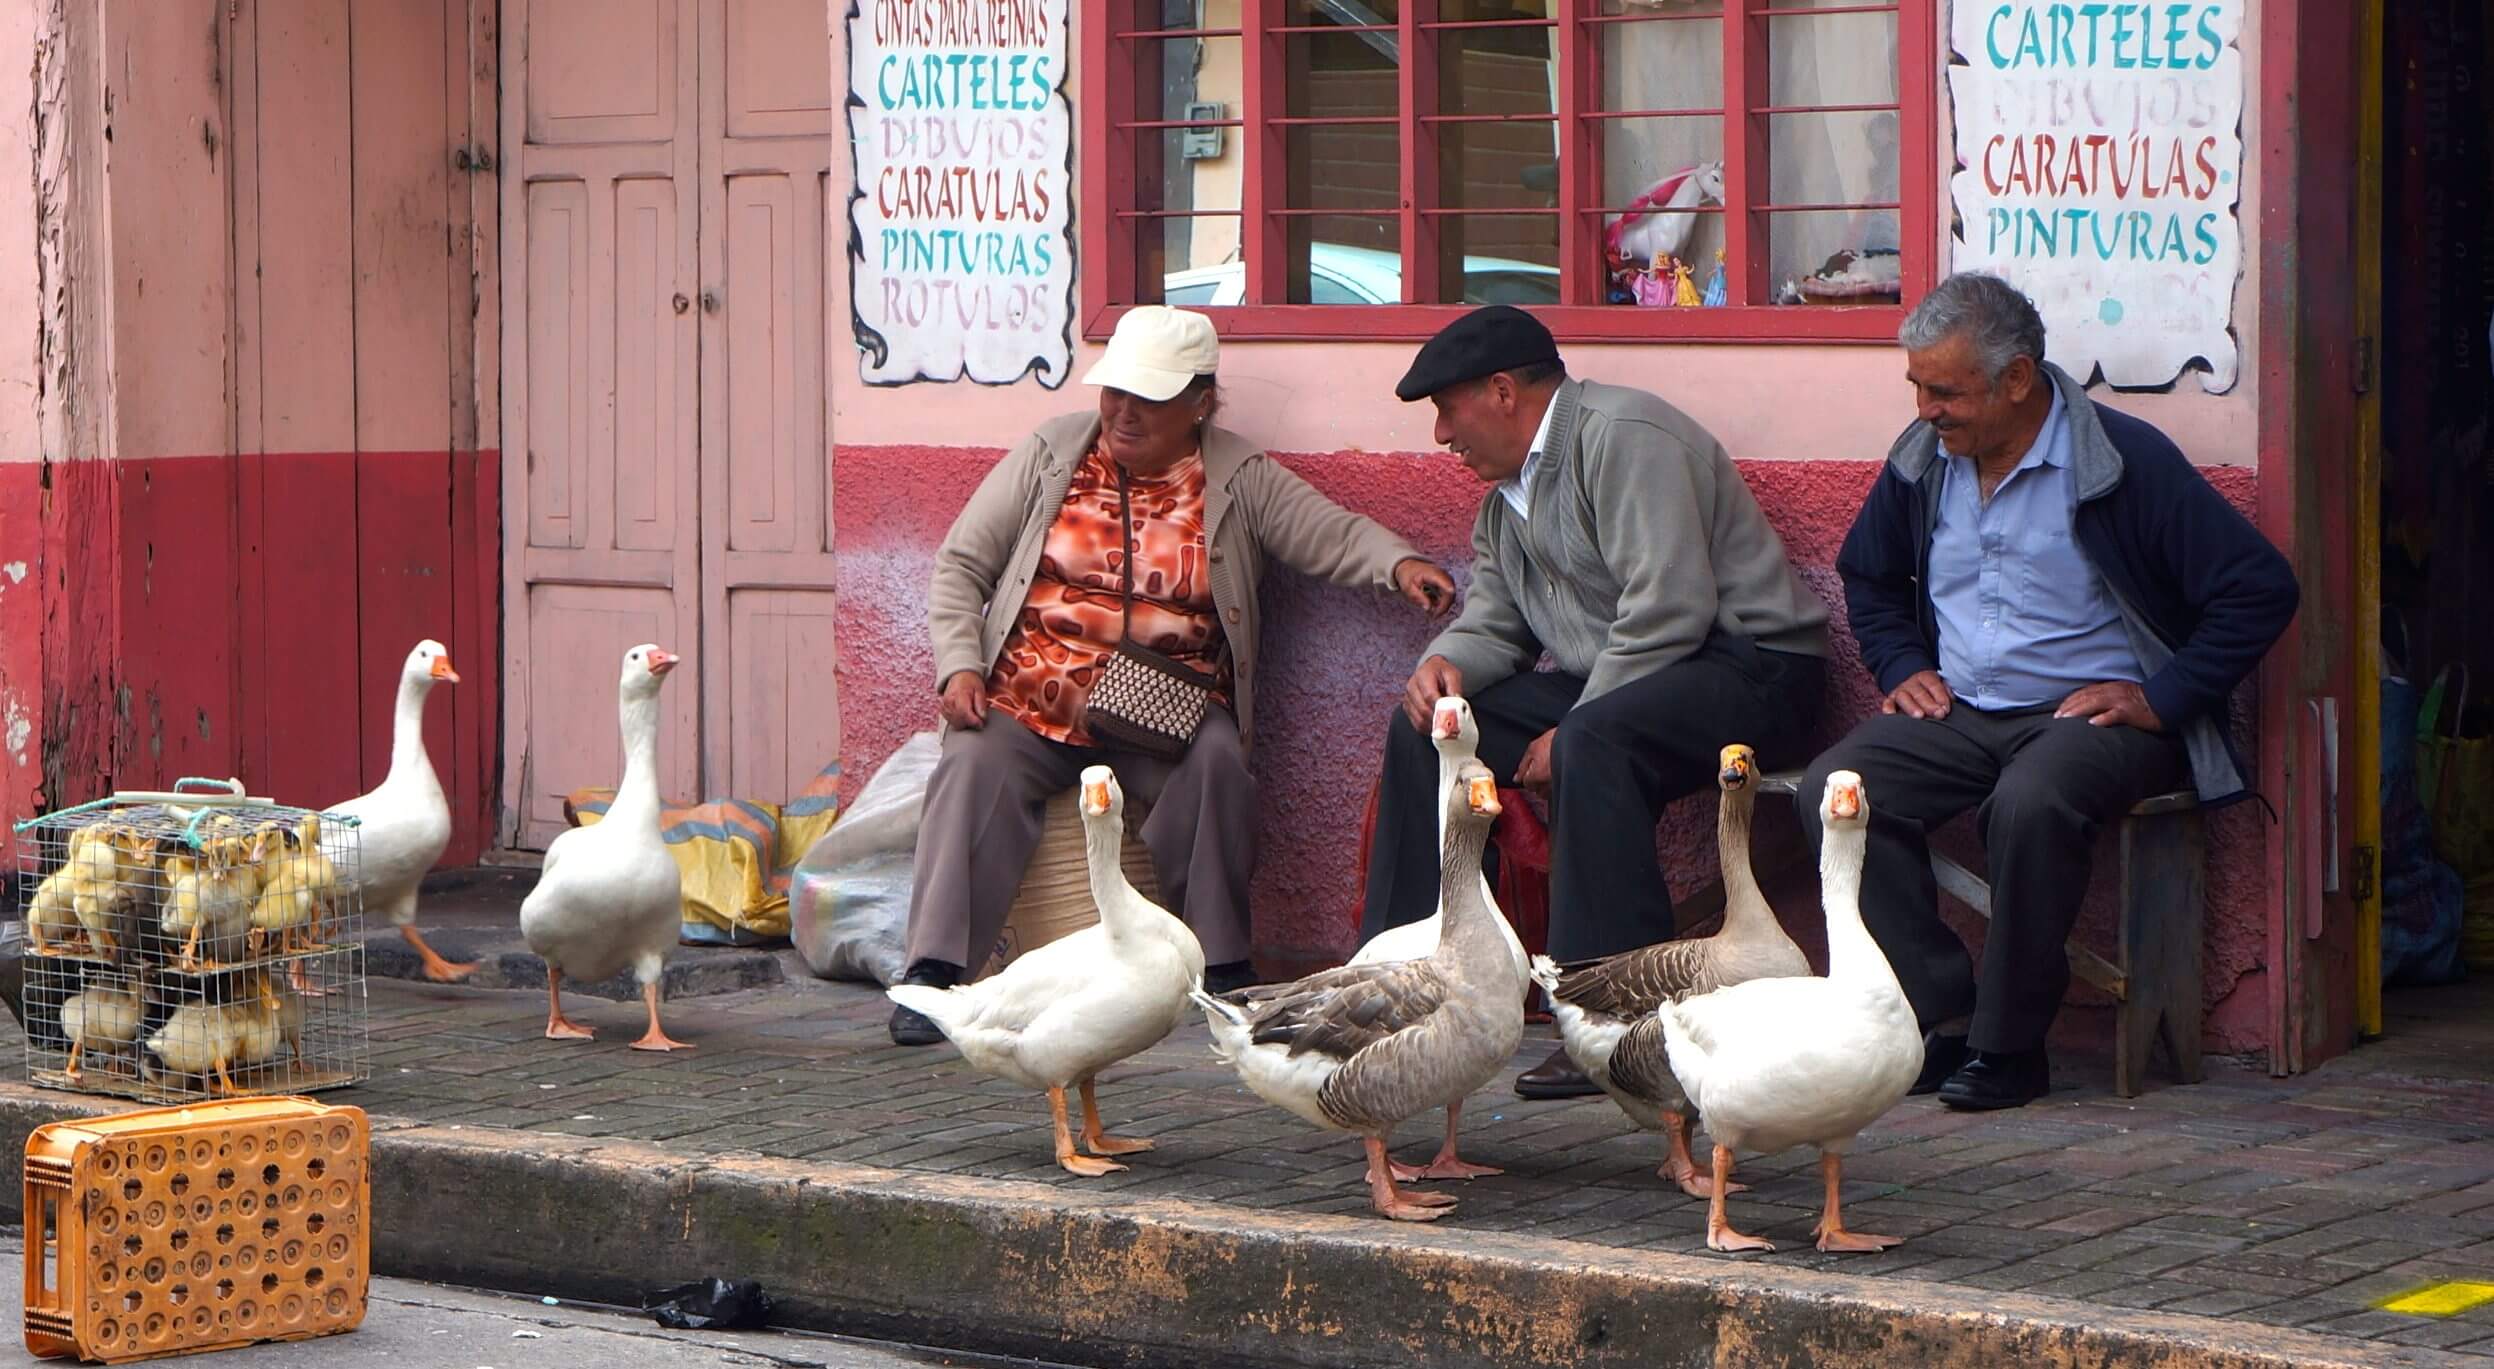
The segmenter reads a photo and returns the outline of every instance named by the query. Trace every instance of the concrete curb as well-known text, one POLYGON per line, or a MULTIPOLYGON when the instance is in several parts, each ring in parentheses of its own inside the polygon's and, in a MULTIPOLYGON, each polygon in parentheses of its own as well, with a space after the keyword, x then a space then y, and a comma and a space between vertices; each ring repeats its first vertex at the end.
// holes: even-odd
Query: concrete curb
MULTIPOLYGON (((1880 1363, 1925 1366, 2209 1366, 2225 1369, 2481 1364, 2460 1356, 2193 1316, 2123 1312, 2065 1300, 1638 1251, 1500 1233, 1406 1227, 1360 1218, 1291 1215, 1034 1184, 731 1155, 691 1158, 651 1146, 490 1129, 402 1125, 375 1119, 374 1272, 635 1305, 640 1291, 710 1274, 761 1279, 793 1326, 1081 1363, 1145 1367, 1424 1364, 1452 1369, 1880 1363)), ((0 1136, 20 1145, 34 1125, 112 1110, 99 1100, 0 1084, 0 1136)))

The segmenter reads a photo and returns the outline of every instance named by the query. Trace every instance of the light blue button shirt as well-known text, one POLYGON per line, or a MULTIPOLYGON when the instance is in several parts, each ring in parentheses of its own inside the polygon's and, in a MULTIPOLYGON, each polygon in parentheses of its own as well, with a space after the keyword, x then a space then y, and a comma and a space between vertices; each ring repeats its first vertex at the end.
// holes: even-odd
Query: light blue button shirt
POLYGON ((2056 389, 2045 421, 2028 453, 1985 502, 1973 460, 1941 450, 1948 464, 1931 551, 1929 589, 1938 621, 1940 671, 1955 697, 1985 711, 2053 705, 2084 685, 2113 680, 2140 681, 2143 677, 2112 596, 2072 535, 2077 499, 2072 469, 2070 428, 2062 397, 2056 389))

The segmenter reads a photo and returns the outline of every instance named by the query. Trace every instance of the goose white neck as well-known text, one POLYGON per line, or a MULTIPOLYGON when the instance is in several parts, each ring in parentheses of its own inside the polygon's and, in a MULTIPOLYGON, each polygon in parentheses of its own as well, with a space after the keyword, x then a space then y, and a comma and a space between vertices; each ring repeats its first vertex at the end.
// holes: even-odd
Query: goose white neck
POLYGON ((618 704, 626 766, 607 820, 626 815, 645 818, 655 826, 660 808, 657 779, 658 751, 658 701, 655 691, 644 694, 625 693, 618 704))
POLYGON ((423 785, 438 793, 440 789, 439 779, 427 754, 423 732, 426 701, 433 682, 430 678, 403 673, 396 696, 390 768, 384 782, 385 786, 423 785))
POLYGON ((1122 868, 1123 819, 1112 814, 1098 817, 1084 816, 1086 864, 1090 887, 1105 933, 1114 942, 1145 931, 1143 901, 1122 868))
POLYGON ((1899 988, 1893 969, 1862 920, 1859 897, 1867 839, 1867 826, 1829 826, 1824 829, 1821 860, 1822 897, 1828 938, 1829 979, 1868 987, 1883 984, 1892 989, 1899 988))

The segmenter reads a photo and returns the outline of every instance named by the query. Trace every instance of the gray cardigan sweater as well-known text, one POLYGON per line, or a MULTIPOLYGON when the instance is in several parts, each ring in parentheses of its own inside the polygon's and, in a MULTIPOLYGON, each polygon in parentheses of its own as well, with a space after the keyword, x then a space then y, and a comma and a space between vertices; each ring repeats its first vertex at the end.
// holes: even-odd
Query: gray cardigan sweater
POLYGON ((1533 666, 1545 647, 1561 671, 1586 678, 1583 703, 1697 652, 1714 631, 1745 637, 1768 649, 1824 657, 1828 649, 1828 608, 1793 572, 1780 542, 1725 450, 1702 426, 1663 400, 1644 391, 1569 379, 1553 397, 1548 441, 1529 490, 1530 520, 1520 518, 1494 489, 1483 498, 1473 532, 1473 577, 1460 618, 1426 649, 1458 666, 1468 695, 1533 666))

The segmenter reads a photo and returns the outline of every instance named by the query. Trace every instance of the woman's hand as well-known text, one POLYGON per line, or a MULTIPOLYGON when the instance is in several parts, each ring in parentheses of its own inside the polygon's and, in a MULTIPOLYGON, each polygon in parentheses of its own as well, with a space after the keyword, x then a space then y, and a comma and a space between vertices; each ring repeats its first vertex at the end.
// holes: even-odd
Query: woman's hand
POLYGON ((1398 592, 1432 619, 1441 618, 1453 608, 1455 600, 1455 586, 1448 573, 1433 563, 1421 558, 1405 558, 1393 567, 1392 578, 1398 592))
POLYGON ((987 704, 983 680, 977 672, 965 670, 955 672, 946 682, 941 694, 940 711, 944 720, 954 726, 975 730, 982 727, 986 716, 987 704))

